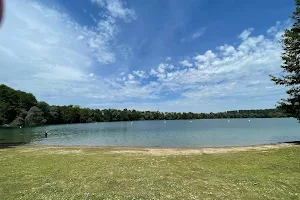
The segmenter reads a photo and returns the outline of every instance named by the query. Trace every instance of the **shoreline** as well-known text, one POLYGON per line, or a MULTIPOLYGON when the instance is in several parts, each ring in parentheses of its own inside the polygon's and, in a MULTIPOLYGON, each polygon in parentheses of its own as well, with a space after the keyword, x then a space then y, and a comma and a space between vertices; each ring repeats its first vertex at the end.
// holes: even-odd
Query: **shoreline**
MULTIPOLYGON (((21 147, 25 153, 27 151, 50 150, 55 154, 70 154, 74 153, 85 154, 84 150, 88 150, 90 149, 102 151, 102 153, 109 154, 135 154, 154 155, 158 156, 179 155, 198 155, 213 154, 224 153, 237 152, 252 151, 269 152, 266 150, 274 150, 282 148, 289 148, 296 147, 300 145, 300 141, 293 141, 295 142, 290 142, 271 144, 254 145, 244 146, 239 146, 217 147, 210 147, 188 148, 177 148, 155 147, 137 147, 115 146, 68 146, 50 145, 30 144, 21 146, 17 146, 17 148, 21 147)), ((12 146, 7 148, 13 148, 12 146)))
POLYGON ((18 147, 43 147, 64 148, 84 148, 84 149, 88 148, 109 149, 115 148, 122 149, 170 149, 187 150, 191 150, 212 149, 222 149, 243 148, 254 148, 268 146, 291 146, 300 145, 300 141, 291 141, 287 142, 269 143, 263 144, 259 144, 240 146, 216 146, 196 147, 173 147, 153 146, 112 146, 84 145, 51 145, 45 144, 31 143, 27 143, 27 144, 22 142, 18 143, 0 143, 0 148, 3 147, 13 148, 18 147))
POLYGON ((20 145, 22 146, 43 147, 72 148, 97 148, 101 149, 110 148, 115 148, 134 149, 180 149, 185 150, 196 149, 194 150, 203 149, 215 149, 234 148, 250 148, 266 146, 289 146, 300 145, 300 141, 291 141, 287 142, 269 143, 262 144, 258 144, 241 146, 220 146, 194 147, 173 147, 153 146, 148 146, 150 147, 144 146, 111 146, 85 145, 56 145, 40 144, 36 144, 32 143, 20 145))

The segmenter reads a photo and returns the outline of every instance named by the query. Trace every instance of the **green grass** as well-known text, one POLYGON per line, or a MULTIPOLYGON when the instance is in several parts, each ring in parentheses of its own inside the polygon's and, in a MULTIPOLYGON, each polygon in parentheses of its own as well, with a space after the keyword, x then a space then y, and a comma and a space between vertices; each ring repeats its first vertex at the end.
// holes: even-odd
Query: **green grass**
POLYGON ((48 148, 24 146, 10 149, 0 149, 0 199, 79 199, 256 199, 300 199, 300 146, 261 151, 257 150, 214 154, 190 155, 155 155, 133 154, 112 154, 111 150, 121 150, 117 148, 82 148, 78 147, 66 148, 48 148))

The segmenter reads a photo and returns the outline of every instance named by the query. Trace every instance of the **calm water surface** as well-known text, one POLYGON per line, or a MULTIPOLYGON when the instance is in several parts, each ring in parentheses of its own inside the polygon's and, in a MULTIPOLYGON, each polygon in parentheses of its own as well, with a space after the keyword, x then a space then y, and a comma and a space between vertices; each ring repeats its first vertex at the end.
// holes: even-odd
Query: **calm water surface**
POLYGON ((209 147, 232 146, 240 146, 295 141, 300 141, 300 124, 294 119, 230 119, 230 122, 226 119, 198 120, 152 121, 121 122, 101 123, 58 125, 28 128, 4 128, 0 129, 0 143, 28 143, 54 145, 76 145, 99 146, 129 146, 152 147, 209 147), (49 131, 48 137, 44 139, 44 130, 49 131))

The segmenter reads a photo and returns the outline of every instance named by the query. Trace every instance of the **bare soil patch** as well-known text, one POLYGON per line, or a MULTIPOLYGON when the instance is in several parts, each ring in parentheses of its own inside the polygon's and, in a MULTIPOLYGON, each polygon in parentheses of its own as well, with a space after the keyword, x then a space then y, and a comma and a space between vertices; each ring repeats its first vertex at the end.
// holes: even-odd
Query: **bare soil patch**
POLYGON ((268 150, 294 146, 294 144, 293 144, 281 143, 283 144, 269 145, 250 146, 242 147, 226 147, 204 148, 188 149, 170 148, 150 148, 136 149, 112 150, 105 153, 112 154, 136 154, 155 155, 161 156, 170 155, 180 155, 211 154, 218 153, 239 152, 244 151, 255 150, 265 152, 268 150))

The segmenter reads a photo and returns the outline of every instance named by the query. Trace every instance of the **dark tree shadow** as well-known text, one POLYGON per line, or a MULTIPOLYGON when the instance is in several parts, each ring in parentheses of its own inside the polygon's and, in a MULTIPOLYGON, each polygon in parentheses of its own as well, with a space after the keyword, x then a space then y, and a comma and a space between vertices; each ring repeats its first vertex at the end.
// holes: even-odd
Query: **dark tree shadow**
POLYGON ((289 144, 300 145, 300 141, 293 141, 289 142, 283 142, 289 144))
POLYGON ((14 148, 18 146, 26 144, 27 143, 21 142, 17 142, 15 143, 0 143, 0 149, 10 148, 14 148))

